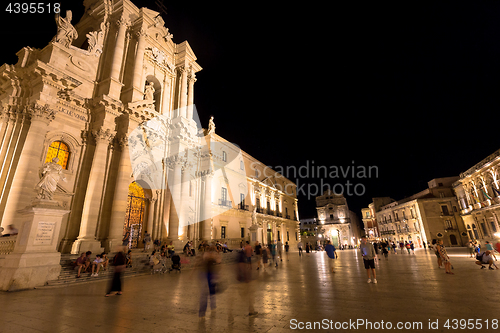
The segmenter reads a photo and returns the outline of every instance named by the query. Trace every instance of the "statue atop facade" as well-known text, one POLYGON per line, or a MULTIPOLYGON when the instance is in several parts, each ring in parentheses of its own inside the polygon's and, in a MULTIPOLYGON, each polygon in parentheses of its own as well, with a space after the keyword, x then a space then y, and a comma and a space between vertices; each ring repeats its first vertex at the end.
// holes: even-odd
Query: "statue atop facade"
POLYGON ((154 101, 154 93, 155 91, 154 84, 153 82, 149 82, 146 86, 145 88, 144 95, 144 100, 149 100, 154 101))
POLYGON ((78 38, 78 33, 74 27, 71 23, 72 18, 72 14, 71 10, 66 10, 66 18, 62 18, 58 12, 55 16, 55 18, 58 29, 56 35, 53 39, 54 42, 60 43, 64 45, 65 47, 69 47, 74 40, 78 38))
POLYGON ((257 207, 255 206, 253 210, 251 218, 252 218, 252 223, 253 225, 257 224, 257 207))
POLYGON ((207 135, 210 135, 215 132, 215 124, 213 120, 215 118, 212 116, 209 121, 208 132, 207 130, 207 135))
POLYGON ((39 182, 36 186, 38 193, 37 198, 40 199, 53 200, 53 193, 55 192, 57 185, 60 180, 67 181, 63 174, 63 169, 61 165, 57 164, 60 160, 56 157, 54 157, 51 162, 45 163, 43 167, 41 180, 39 182))

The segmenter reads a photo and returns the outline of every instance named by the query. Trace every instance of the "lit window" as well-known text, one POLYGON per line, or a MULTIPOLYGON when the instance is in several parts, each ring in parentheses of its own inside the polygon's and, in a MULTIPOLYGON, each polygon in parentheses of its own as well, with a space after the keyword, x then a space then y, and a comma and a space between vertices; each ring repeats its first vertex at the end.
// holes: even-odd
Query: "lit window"
POLYGON ((49 147, 47 153, 46 160, 45 158, 45 163, 51 162, 53 158, 57 157, 59 160, 57 164, 61 165, 64 169, 67 169, 67 166, 69 158, 70 152, 68 146, 64 143, 60 141, 54 141, 49 147))

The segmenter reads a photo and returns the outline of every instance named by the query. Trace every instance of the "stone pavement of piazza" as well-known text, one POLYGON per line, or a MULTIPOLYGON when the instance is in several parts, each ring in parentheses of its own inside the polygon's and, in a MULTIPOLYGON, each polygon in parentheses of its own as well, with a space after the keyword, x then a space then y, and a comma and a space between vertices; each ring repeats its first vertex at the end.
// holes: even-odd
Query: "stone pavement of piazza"
MULTIPOLYGON (((125 279, 122 296, 104 297, 108 281, 103 281, 60 288, 44 287, 34 290, 0 293, 0 327, 2 332, 115 332, 291 332, 314 322, 347 323, 362 320, 375 324, 422 323, 422 329, 392 330, 414 332, 438 332, 449 331, 443 327, 447 319, 473 319, 482 322, 484 333, 487 319, 489 330, 496 319, 500 319, 500 307, 496 290, 500 276, 500 270, 480 269, 466 253, 466 248, 448 248, 455 275, 449 275, 437 267, 435 254, 419 248, 414 255, 392 253, 388 259, 382 258, 376 262, 378 284, 368 284, 361 257, 356 250, 339 251, 335 274, 329 273, 326 252, 306 254, 299 258, 297 251, 289 254, 290 261, 281 262, 278 268, 269 265, 265 271, 257 271, 254 263, 254 305, 258 315, 248 316, 248 302, 242 299, 242 284, 235 280, 235 264, 220 265, 220 274, 226 278, 228 288, 216 296, 217 309, 211 314, 210 305, 204 320, 199 320, 198 313, 200 294, 199 272, 195 269, 163 275, 147 275, 125 279), (428 329, 429 321, 439 324, 438 330, 428 329)), ((347 330, 323 329, 318 328, 309 331, 375 331, 361 325, 355 330, 350 326, 347 330)))

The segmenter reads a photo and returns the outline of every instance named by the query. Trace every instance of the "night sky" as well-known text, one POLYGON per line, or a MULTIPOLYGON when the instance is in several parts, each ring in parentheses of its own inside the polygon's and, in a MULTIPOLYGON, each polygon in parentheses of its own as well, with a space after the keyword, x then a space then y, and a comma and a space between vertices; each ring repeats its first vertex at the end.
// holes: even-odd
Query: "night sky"
MULTIPOLYGON (((364 194, 347 196, 349 207, 360 216, 360 209, 368 206, 372 197, 389 196, 398 200, 425 189, 429 180, 439 177, 456 176, 499 148, 499 121, 500 2, 452 2, 440 3, 404 2, 385 4, 371 2, 335 3, 308 2, 283 5, 250 2, 236 3, 165 1, 167 12, 163 17, 176 43, 188 40, 203 70, 196 75, 195 102, 204 128, 212 114, 215 118, 216 132, 267 165, 283 169, 302 166, 355 167, 357 171, 376 165, 378 172, 367 179, 358 174, 337 178, 312 176, 311 167, 305 176, 284 174, 299 185, 299 213, 301 218, 315 217, 314 195, 318 188, 308 184, 328 184, 346 187, 347 180, 364 194)), ((57 32, 53 14, 7 14, 2 9, 1 20, 2 55, 0 63, 16 63, 16 51, 25 46, 43 48, 57 32)), ((72 9, 74 25, 83 13, 83 0, 63 1, 63 10, 72 9)), ((134 4, 156 10, 155 0, 136 0, 134 4)))

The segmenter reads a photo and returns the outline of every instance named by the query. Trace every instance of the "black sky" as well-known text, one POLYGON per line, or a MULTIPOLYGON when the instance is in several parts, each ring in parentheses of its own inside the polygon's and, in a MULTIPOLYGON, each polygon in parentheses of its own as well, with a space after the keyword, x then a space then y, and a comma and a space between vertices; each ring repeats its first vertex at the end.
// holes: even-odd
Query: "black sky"
MULTIPOLYGON (((195 85, 195 101, 203 126, 213 114, 218 133, 267 165, 280 167, 309 165, 336 166, 378 166, 378 177, 369 179, 323 179, 323 183, 362 183, 366 190, 363 196, 347 197, 350 208, 360 215, 360 208, 368 206, 372 197, 385 196, 401 199, 424 189, 431 178, 456 176, 499 148, 499 116, 500 2, 394 2, 383 4, 372 2, 333 3, 310 2, 299 4, 275 5, 271 3, 200 2, 164 1, 168 14, 163 16, 176 44, 187 39, 203 68, 195 85)), ((44 47, 57 31, 52 14, 9 14, 1 12, 2 55, 0 63, 16 63, 15 53, 23 46, 44 47)), ((299 194, 299 210, 301 217, 315 217, 314 199, 299 194)), ((83 13, 83 0, 63 1, 63 9, 72 9, 75 24, 83 13)), ((300 184, 319 183, 320 179, 308 178, 292 179, 300 184)), ((137 5, 156 9, 154 0, 137 1, 137 5)))

